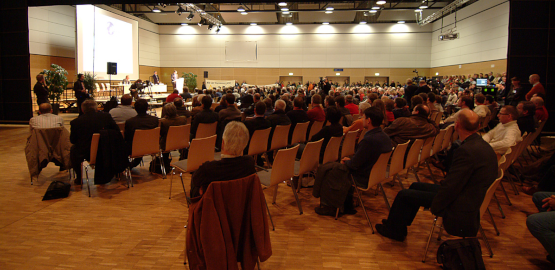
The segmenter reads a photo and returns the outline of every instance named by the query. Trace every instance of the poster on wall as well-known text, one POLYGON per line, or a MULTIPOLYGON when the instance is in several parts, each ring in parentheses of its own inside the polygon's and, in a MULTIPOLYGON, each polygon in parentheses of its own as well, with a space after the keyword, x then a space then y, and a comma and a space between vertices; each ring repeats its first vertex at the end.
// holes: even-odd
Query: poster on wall
POLYGON ((235 85, 235 81, 233 80, 210 80, 206 79, 206 83, 207 89, 222 88, 230 87, 234 87, 235 85))

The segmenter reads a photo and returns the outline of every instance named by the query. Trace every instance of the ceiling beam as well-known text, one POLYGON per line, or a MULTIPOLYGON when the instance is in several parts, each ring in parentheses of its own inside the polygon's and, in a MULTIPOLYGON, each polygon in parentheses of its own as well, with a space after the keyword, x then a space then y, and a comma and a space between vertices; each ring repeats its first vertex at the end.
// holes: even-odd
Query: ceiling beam
MULTIPOLYGON (((298 12, 323 12, 326 10, 318 9, 299 9, 291 10, 290 8, 289 12, 293 13, 298 12)), ((277 9, 275 10, 247 10, 248 13, 271 13, 280 12, 282 11, 277 9)), ((414 10, 419 7, 413 8, 385 8, 379 11, 399 11, 414 10)), ((220 10, 218 11, 204 11, 207 13, 237 13, 237 10, 220 10)), ((339 11, 359 11, 361 12, 368 11, 371 9, 334 9, 334 12, 339 11)), ((128 13, 132 14, 136 14, 153 13, 150 11, 130 11, 128 13)), ((434 7, 432 8, 428 8, 428 10, 438 10, 442 7, 434 7)), ((174 11, 163 11, 159 13, 174 13, 174 11)))

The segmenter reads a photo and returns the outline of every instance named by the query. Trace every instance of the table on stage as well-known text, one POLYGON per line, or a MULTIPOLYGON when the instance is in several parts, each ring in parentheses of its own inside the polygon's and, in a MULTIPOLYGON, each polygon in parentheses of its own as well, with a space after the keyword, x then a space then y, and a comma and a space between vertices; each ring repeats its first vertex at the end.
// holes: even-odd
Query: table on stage
MULTIPOLYGON (((159 84, 157 85, 153 85, 150 87, 150 91, 153 93, 166 93, 167 91, 167 85, 163 84, 159 84)), ((123 93, 125 94, 129 94, 129 89, 132 84, 128 84, 122 85, 124 84, 120 84, 118 85, 113 86, 115 87, 119 87, 123 89, 123 93)), ((148 91, 146 87, 142 90, 146 92, 148 91)))

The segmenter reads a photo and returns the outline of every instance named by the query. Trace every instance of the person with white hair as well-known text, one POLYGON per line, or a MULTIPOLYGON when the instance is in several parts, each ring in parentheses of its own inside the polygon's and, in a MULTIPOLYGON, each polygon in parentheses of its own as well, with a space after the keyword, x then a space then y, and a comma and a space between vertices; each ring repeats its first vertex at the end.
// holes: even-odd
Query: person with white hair
POLYGON ((202 194, 208 187, 211 182, 220 181, 228 181, 242 178, 256 173, 255 166, 255 162, 252 156, 243 155, 243 151, 249 141, 249 131, 243 123, 238 121, 232 121, 226 125, 225 129, 222 136, 221 160, 216 160, 203 163, 193 174, 191 180, 191 197, 196 197, 202 194))

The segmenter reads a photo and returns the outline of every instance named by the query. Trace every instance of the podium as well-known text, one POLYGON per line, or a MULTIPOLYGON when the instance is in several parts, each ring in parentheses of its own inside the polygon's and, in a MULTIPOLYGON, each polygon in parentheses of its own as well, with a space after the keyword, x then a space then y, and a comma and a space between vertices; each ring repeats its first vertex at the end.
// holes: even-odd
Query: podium
POLYGON ((184 78, 180 78, 176 80, 176 87, 175 89, 179 91, 180 94, 183 93, 184 78))

